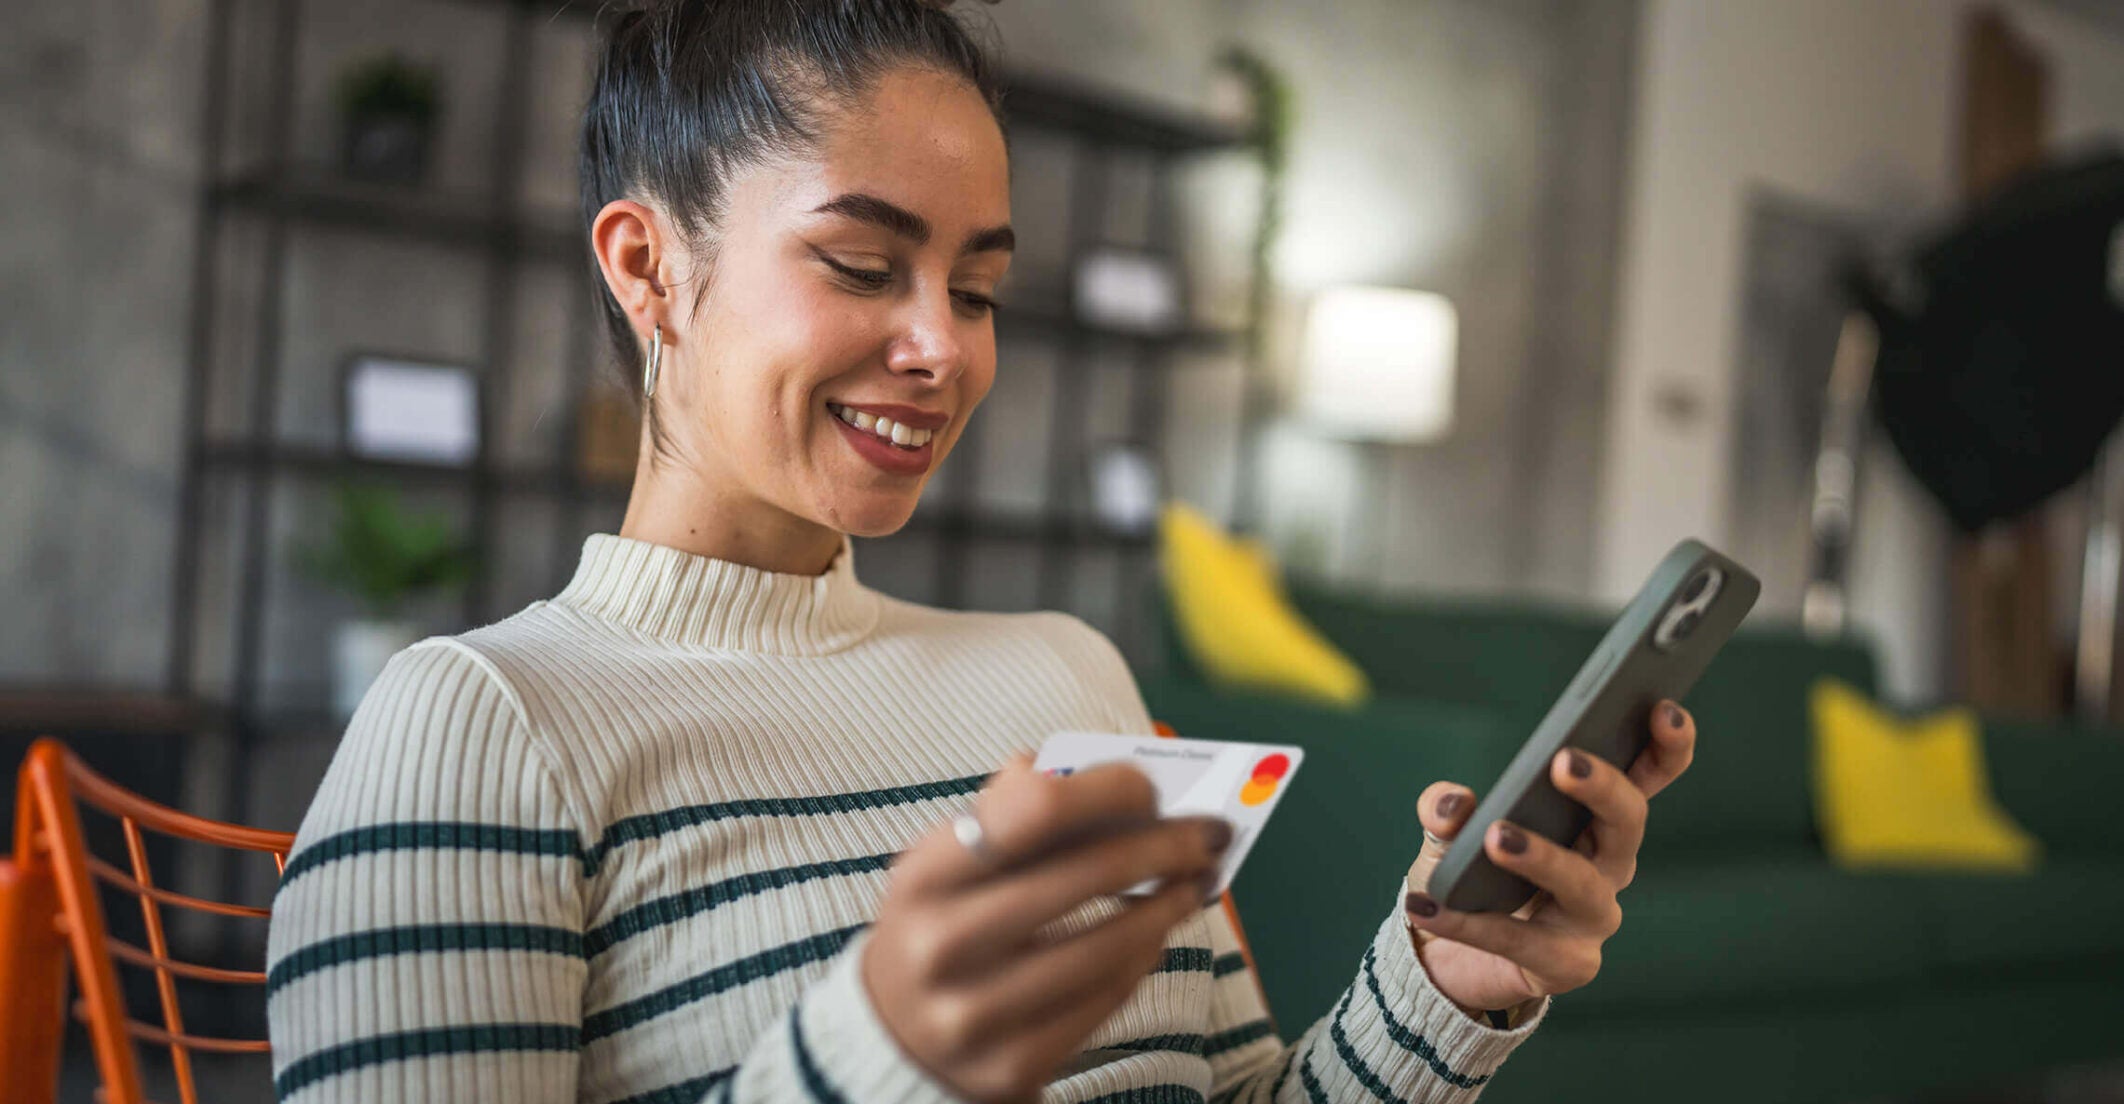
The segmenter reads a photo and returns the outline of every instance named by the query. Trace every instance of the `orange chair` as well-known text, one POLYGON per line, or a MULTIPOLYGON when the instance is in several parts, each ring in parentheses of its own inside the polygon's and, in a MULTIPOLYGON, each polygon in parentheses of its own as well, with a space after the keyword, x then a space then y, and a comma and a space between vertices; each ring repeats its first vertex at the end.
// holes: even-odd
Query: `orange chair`
POLYGON ((265 974, 171 960, 164 920, 164 907, 230 916, 266 918, 266 908, 211 901, 157 887, 149 871, 143 831, 227 848, 269 853, 282 868, 294 836, 198 818, 142 798, 96 774, 53 739, 34 743, 19 776, 14 854, 0 863, 0 1072, 0 1104, 49 1104, 56 1097, 69 958, 79 995, 72 1011, 87 1027, 107 1104, 144 1104, 142 1082, 133 1039, 168 1048, 182 1104, 197 1104, 192 1052, 266 1053, 267 1040, 196 1036, 186 1032, 177 1002, 177 978, 263 988, 265 974), (148 945, 141 947, 115 939, 108 933, 97 890, 98 881, 134 896, 139 901, 148 945), (82 804, 117 819, 127 843, 130 873, 89 853, 77 806, 82 804), (117 961, 153 972, 160 1000, 160 1026, 131 1018, 118 983, 117 961))

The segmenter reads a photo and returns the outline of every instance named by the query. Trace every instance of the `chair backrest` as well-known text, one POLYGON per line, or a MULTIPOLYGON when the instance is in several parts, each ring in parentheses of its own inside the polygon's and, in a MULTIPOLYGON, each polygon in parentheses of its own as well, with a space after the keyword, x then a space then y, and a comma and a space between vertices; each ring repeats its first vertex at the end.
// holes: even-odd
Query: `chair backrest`
POLYGON ((0 1011, 0 1104, 48 1103, 55 1090, 64 1012, 65 966, 70 960, 79 995, 72 1012, 87 1028, 107 1104, 144 1104, 134 1040, 167 1048, 182 1104, 198 1104, 192 1053, 267 1053, 266 1039, 210 1037, 187 1033, 178 1003, 177 979, 259 988, 262 1001, 265 973, 179 961, 170 957, 166 909, 264 919, 269 909, 196 897, 159 887, 149 869, 146 833, 273 856, 277 869, 284 866, 293 835, 206 820, 142 798, 96 774, 54 739, 33 744, 19 775, 15 852, 0 876, 0 1011), (144 947, 111 937, 99 899, 98 882, 138 901, 147 943, 144 947), (128 859, 123 867, 91 854, 79 812, 83 805, 117 820, 128 859), (158 998, 160 1024, 135 1018, 126 1006, 116 967, 119 962, 152 973, 158 998))

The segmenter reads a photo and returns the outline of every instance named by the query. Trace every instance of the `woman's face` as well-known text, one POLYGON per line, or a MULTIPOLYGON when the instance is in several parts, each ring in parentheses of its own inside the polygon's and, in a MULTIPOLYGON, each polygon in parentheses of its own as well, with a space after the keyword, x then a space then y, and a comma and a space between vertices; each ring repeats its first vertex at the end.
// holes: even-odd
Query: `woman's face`
POLYGON ((655 397, 659 430, 679 462, 716 484, 716 497, 725 508, 767 508, 856 536, 885 535, 905 524, 931 474, 956 445, 995 376, 992 298, 1011 261, 1008 167, 1001 130, 977 92, 959 78, 909 67, 884 74, 868 98, 836 114, 813 151, 734 171, 697 310, 683 291, 665 327, 672 340, 655 397))

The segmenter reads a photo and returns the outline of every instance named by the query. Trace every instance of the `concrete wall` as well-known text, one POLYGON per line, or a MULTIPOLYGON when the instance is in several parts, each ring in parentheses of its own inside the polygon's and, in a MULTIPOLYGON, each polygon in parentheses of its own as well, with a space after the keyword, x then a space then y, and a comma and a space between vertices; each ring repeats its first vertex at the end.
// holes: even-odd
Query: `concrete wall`
MULTIPOLYGON (((1937 0, 1726 0, 1649 0, 1642 12, 1638 79, 1599 525, 1596 593, 1616 601, 1626 596, 1671 543, 1688 534, 1723 541, 1734 497, 1730 465, 1745 214, 1751 189, 1768 189, 1876 224, 1915 226, 1949 211, 1956 196, 1954 163, 1960 22, 1972 3, 1937 0)), ((1933 698, 1942 688, 1944 537, 1943 525, 1892 458, 1881 452, 1866 465, 1854 582, 1855 619, 1885 644, 1889 689, 1906 697, 1933 698)), ((2076 140, 2124 133, 2124 45, 2104 26, 2047 6, 2014 5, 2010 14, 2051 58, 2056 136, 2076 140)))
POLYGON ((0 41, 0 178, 8 182, 8 199, 0 205, 0 596, 0 679, 149 682, 160 675, 171 547, 178 404, 184 359, 196 137, 193 116, 202 33, 195 0, 85 0, 78 4, 17 6, 0 41))

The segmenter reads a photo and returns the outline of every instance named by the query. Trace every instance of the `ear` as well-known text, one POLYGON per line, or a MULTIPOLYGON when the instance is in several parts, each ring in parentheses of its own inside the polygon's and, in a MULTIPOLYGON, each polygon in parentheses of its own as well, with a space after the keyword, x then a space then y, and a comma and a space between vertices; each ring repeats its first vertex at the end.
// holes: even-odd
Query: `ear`
POLYGON ((664 271, 672 259, 666 247, 673 242, 665 233, 665 225, 658 212, 634 200, 614 200, 600 209, 591 226, 591 243, 603 277, 616 302, 627 315, 637 334, 647 334, 654 325, 667 322, 671 283, 664 271))

